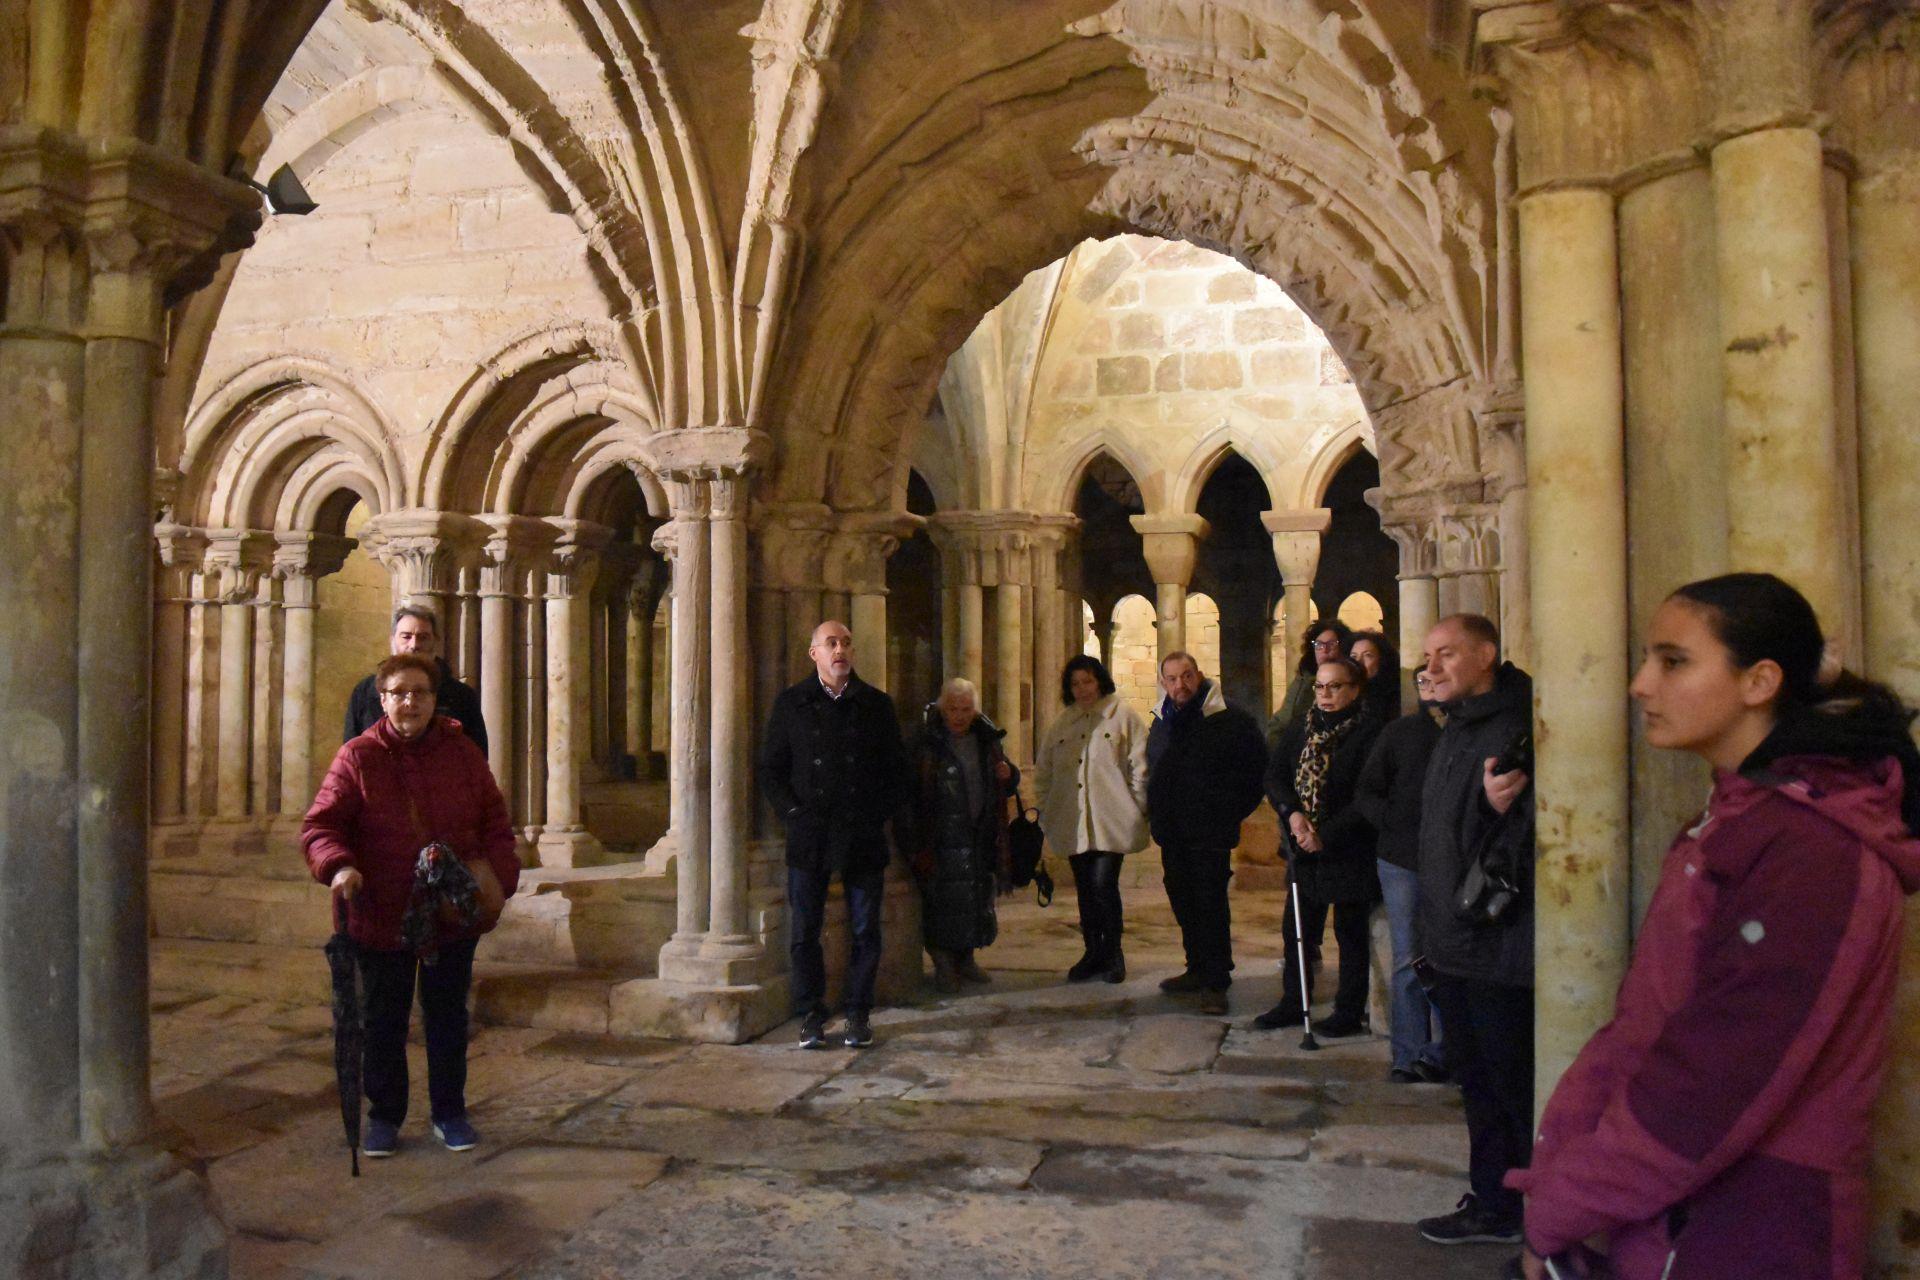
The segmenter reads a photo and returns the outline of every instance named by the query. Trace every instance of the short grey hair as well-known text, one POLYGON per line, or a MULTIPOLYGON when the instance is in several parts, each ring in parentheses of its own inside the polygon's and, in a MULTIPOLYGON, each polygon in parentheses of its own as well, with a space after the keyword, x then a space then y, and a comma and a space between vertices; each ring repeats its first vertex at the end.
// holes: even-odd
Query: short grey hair
POLYGON ((403 604, 394 611, 390 628, 390 633, 395 630, 403 619, 410 617, 427 623, 432 629, 436 637, 442 634, 438 614, 432 607, 422 604, 410 602, 403 604))
POLYGON ((938 701, 943 702, 951 695, 965 695, 972 703, 977 711, 980 707, 980 703, 978 689, 971 681, 961 677, 955 677, 948 680, 942 685, 938 701))

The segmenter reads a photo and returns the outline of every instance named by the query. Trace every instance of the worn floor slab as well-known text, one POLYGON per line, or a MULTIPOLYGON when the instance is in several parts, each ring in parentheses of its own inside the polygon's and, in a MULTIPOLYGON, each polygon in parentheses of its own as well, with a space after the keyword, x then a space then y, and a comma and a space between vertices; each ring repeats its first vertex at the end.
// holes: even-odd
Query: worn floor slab
MULTIPOLYGON (((624 1039, 584 1030, 480 1029, 471 1047, 469 1099, 485 1142, 465 1156, 441 1150, 418 1115, 403 1132, 403 1151, 349 1179, 333 1086, 326 1011, 157 991, 154 1076, 160 1116, 178 1148, 204 1164, 236 1235, 233 1273, 244 1280, 453 1275, 530 1280, 629 1277, 1101 1277, 1494 1277, 1506 1250, 1430 1247, 1410 1227, 1416 1217, 1447 1210, 1464 1189, 1465 1136, 1454 1090, 1386 1083, 1384 1041, 1366 1036, 1305 1053, 1295 1033, 1250 1030, 1247 1019, 1277 999, 1278 900, 1257 891, 1234 897, 1238 968, 1230 1018, 1209 1018, 1156 985, 1177 967, 1178 938, 1159 895, 1143 888, 1129 893, 1129 983, 1066 985, 1061 975, 1079 953, 1070 895, 1043 913, 1029 902, 1003 908, 1001 944, 981 955, 994 983, 875 1012, 877 1044, 865 1052, 799 1050, 791 1023, 753 1044, 732 1047, 624 1039)), ((414 1046, 415 1105, 424 1112, 424 1061, 414 1046)))

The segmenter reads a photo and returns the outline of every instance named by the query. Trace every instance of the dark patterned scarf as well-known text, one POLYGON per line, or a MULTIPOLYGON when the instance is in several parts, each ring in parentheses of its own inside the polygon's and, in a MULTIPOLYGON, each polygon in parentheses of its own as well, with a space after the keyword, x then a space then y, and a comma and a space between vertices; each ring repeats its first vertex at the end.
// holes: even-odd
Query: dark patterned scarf
POLYGON ((1328 714, 1315 707, 1308 712, 1305 742, 1294 771, 1294 783, 1302 809, 1316 826, 1322 821, 1321 802, 1325 779, 1338 746, 1356 727, 1360 718, 1360 705, 1358 701, 1344 711, 1328 714))

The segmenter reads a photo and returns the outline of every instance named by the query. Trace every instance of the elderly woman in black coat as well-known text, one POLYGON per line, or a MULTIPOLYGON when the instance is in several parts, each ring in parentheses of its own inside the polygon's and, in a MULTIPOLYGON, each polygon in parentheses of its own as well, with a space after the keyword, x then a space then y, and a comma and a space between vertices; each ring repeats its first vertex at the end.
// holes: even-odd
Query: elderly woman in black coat
MULTIPOLYGON (((1364 696, 1367 680, 1364 668, 1350 658, 1338 657, 1319 663, 1314 682, 1314 707, 1287 728, 1270 762, 1266 780, 1267 797, 1281 816, 1301 925, 1308 939, 1318 941, 1331 908, 1339 957, 1339 979, 1332 1016, 1312 1024, 1317 1033, 1331 1037, 1354 1035, 1365 1030, 1369 980, 1368 919, 1381 893, 1375 866, 1375 830, 1355 803, 1358 781, 1372 744, 1382 726, 1364 696)), ((1267 1030, 1303 1021, 1299 951, 1294 938, 1295 912, 1291 903, 1285 918, 1286 955, 1283 999, 1253 1022, 1267 1030)))
POLYGON ((948 680, 912 748, 911 769, 915 839, 911 862, 923 895, 923 942, 933 959, 936 989, 948 994, 958 991, 962 981, 984 983, 991 980, 974 959, 975 950, 992 944, 997 933, 996 891, 1011 884, 1007 802, 1020 777, 1001 749, 1004 733, 979 712, 976 688, 965 679, 948 680))

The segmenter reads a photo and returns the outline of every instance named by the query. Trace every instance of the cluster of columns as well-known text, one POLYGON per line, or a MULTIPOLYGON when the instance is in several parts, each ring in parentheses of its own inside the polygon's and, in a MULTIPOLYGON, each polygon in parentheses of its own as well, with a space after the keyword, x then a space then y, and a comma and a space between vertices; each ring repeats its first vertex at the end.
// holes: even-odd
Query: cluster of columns
POLYGON ((246 190, 139 143, 91 141, 46 127, 0 130, 0 231, 5 237, 4 315, 0 325, 0 601, 0 722, 8 727, 0 761, 0 859, 8 884, 0 903, 0 1119, 0 1271, 24 1275, 61 1258, 83 1274, 224 1274, 225 1238, 200 1181, 155 1147, 149 1090, 147 903, 149 646, 152 637, 153 387, 162 349, 166 291, 245 239, 255 201, 246 190))
MULTIPOLYGON (((1844 39, 1829 39, 1848 19, 1803 2, 1719 0, 1694 6, 1690 22, 1635 28, 1655 42, 1652 58, 1618 58, 1613 45, 1493 24, 1483 35, 1514 96, 1531 597, 1539 732, 1539 1095, 1606 1016, 1666 841, 1699 800, 1698 768, 1647 748, 1630 727, 1624 690, 1650 615, 1669 590, 1690 579, 1735 569, 1773 570, 1800 587, 1818 612, 1837 657, 1920 697, 1920 628, 1912 533, 1920 518, 1920 447, 1910 412, 1920 385, 1920 123, 1910 19, 1884 14, 1844 39), (1607 138, 1587 126, 1601 102, 1620 124, 1607 138)), ((1898 1255, 1893 1206, 1920 1202, 1920 980, 1910 939, 1878 1157, 1878 1253, 1898 1255)))
POLYGON ((1037 735, 1049 714, 1061 667, 1083 645, 1081 596, 1063 585, 1070 578, 1062 569, 1078 531, 1078 519, 1065 514, 988 511, 941 512, 930 520, 932 536, 942 555, 944 595, 942 615, 945 675, 966 678, 982 690, 983 708, 1008 735, 1003 746, 1015 760, 1031 761, 1037 735))
MULTIPOLYGON (((582 520, 408 510, 377 516, 361 531, 360 543, 390 574, 394 602, 426 605, 441 619, 443 655, 456 676, 477 686, 489 732, 489 762, 516 823, 544 866, 572 866, 598 859, 601 850, 583 823, 582 781, 611 775, 620 755, 652 750, 652 614, 663 578, 640 548, 612 542, 612 530, 582 520), (647 657, 631 668, 625 652, 646 638, 647 657)), ((328 762, 312 758, 316 716, 329 725, 345 708, 314 706, 314 619, 318 580, 340 570, 355 540, 312 532, 201 529, 163 523, 154 530, 158 557, 154 612, 153 818, 164 826, 184 824, 205 835, 225 827, 296 826, 328 762)))

